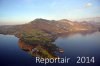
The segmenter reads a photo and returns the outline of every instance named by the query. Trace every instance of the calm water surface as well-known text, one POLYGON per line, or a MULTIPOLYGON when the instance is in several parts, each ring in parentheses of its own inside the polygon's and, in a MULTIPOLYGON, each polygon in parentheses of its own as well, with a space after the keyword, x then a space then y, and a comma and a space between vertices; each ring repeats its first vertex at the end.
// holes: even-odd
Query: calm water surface
MULTIPOLYGON (((55 65, 53 66, 57 65, 70 66, 99 66, 100 62, 100 32, 95 32, 91 33, 75 33, 64 35, 59 36, 55 41, 54 43, 61 48, 63 48, 64 52, 65 53, 58 53, 56 54, 60 57, 70 57, 71 59, 69 63, 67 64, 46 64, 49 65, 55 65), (95 63, 85 64, 76 64, 77 56, 94 57, 95 59, 95 63)), ((0 34, 0 66, 31 66, 42 65, 46 66, 43 64, 36 64, 35 62, 35 58, 30 55, 26 52, 22 50, 21 49, 18 45, 18 41, 19 39, 13 35, 4 35, 0 34)))

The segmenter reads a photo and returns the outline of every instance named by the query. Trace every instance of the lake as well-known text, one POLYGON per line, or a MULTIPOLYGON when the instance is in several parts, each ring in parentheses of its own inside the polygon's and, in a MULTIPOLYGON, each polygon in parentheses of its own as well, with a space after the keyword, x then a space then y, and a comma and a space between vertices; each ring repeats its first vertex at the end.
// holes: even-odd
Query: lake
MULTIPOLYGON (((70 57, 71 59, 69 63, 65 64, 46 64, 50 66, 51 65, 56 65, 71 66, 99 66, 100 62, 100 32, 78 32, 76 33, 71 33, 59 35, 57 39, 55 40, 54 44, 56 44, 56 45, 64 50, 64 53, 58 53, 57 51, 56 55, 60 57, 70 57), (86 57, 84 58, 89 57, 91 59, 93 57, 94 57, 94 61, 96 62, 92 63, 76 63, 78 59, 77 57, 86 57)), ((35 59, 35 57, 33 57, 27 52, 21 49, 21 48, 18 42, 19 42, 19 38, 18 38, 13 35, 4 35, 0 34, 0 66, 29 66, 38 65, 45 66, 45 64, 36 64, 35 59)))

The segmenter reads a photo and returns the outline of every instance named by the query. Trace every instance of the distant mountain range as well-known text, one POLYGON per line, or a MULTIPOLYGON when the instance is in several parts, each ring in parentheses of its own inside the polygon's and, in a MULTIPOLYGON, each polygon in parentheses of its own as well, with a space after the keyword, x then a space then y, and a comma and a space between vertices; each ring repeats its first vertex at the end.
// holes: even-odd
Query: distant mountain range
POLYGON ((86 18, 77 20, 80 22, 80 21, 83 22, 81 21, 92 22, 100 22, 100 17, 94 17, 90 18, 86 18))
POLYGON ((87 18, 78 20, 78 22, 81 22, 85 24, 86 23, 88 25, 90 25, 100 29, 100 17, 94 17, 92 18, 87 18))
MULTIPOLYGON (((48 34, 55 34, 62 33, 71 32, 80 31, 95 30, 99 30, 100 28, 100 22, 95 22, 95 20, 91 18, 92 19, 87 19, 88 21, 83 20, 85 21, 80 20, 83 22, 79 22, 71 21, 66 19, 56 20, 55 20, 39 19, 41 18, 37 19, 36 19, 26 24, 18 25, 10 25, 0 26, 0 33, 7 34, 17 34, 23 32, 30 32, 35 29, 36 30, 42 31, 48 34), (97 26, 98 24, 98 28, 97 26)), ((96 18, 99 19, 97 21, 100 19, 96 18)))

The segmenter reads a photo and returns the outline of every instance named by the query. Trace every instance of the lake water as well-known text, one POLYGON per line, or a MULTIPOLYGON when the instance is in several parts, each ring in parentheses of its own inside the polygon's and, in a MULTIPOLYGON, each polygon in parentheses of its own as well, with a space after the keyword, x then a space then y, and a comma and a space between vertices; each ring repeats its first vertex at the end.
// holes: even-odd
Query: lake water
MULTIPOLYGON (((64 53, 55 53, 60 57, 70 57, 71 59, 69 63, 67 64, 47 64, 46 66, 57 65, 62 66, 60 65, 67 66, 100 66, 99 63, 100 65, 100 32, 91 32, 93 33, 89 32, 90 33, 85 32, 83 33, 72 33, 61 35, 56 39, 54 43, 58 46, 64 50, 64 53), (78 59, 77 60, 78 55, 80 57, 90 57, 88 58, 94 57, 95 62, 93 63, 82 63, 78 64, 76 63, 78 59)), ((0 66, 34 66, 39 65, 44 66, 46 65, 44 64, 36 64, 35 59, 35 58, 31 56, 31 55, 26 52, 22 50, 21 49, 19 46, 18 41, 19 39, 13 35, 4 35, 0 34, 0 66)))

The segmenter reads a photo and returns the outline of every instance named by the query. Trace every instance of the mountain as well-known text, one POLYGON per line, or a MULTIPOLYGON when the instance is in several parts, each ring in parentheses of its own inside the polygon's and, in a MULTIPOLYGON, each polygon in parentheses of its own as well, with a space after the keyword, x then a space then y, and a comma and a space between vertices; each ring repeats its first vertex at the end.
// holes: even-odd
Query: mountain
POLYGON ((9 25, 5 26, 0 26, 0 33, 9 34, 19 34, 23 32, 25 32, 29 33, 38 31, 48 34, 55 34, 69 32, 79 31, 92 30, 98 30, 98 29, 90 24, 86 23, 87 22, 83 23, 85 22, 79 23, 81 22, 76 22, 65 19, 58 20, 54 20, 40 19, 36 19, 26 24, 18 25, 11 25, 13 26, 9 25))
POLYGON ((100 31, 100 17, 93 17, 91 18, 86 18, 78 20, 78 22, 82 22, 81 23, 93 26, 97 28, 99 28, 100 31))
POLYGON ((77 20, 77 21, 82 22, 86 21, 87 22, 100 22, 100 17, 93 17, 91 18, 86 18, 77 20))

